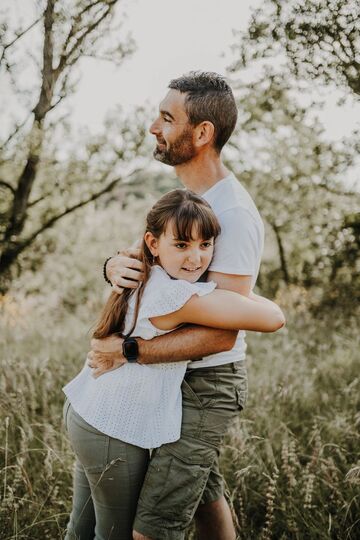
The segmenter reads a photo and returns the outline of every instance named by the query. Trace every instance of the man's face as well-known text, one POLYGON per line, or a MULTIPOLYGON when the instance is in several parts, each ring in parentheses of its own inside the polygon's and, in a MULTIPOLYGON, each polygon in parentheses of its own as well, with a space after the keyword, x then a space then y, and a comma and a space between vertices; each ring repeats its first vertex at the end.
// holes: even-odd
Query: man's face
POLYGON ((190 161, 196 154, 196 149, 193 142, 193 128, 189 123, 187 114, 185 110, 185 95, 176 90, 171 89, 159 106, 159 115, 150 128, 150 133, 156 136, 157 144, 153 154, 155 158, 163 163, 174 166, 190 161))

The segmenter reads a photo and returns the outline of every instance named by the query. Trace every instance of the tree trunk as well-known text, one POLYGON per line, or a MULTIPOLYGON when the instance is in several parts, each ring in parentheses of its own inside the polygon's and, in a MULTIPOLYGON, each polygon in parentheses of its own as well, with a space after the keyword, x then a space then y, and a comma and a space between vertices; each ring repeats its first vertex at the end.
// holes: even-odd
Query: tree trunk
POLYGON ((283 246, 282 239, 280 233, 280 228, 274 223, 270 223, 270 224, 274 231, 277 242, 279 252, 280 264, 284 280, 287 285, 290 283, 290 278, 289 274, 285 255, 285 251, 283 246))
MULTIPOLYGON (((84 48, 87 40, 105 20, 111 18, 118 0, 95 0, 91 2, 85 0, 77 2, 77 12, 69 20, 69 29, 63 40, 58 43, 56 48, 59 58, 55 67, 54 46, 55 39, 54 26, 56 19, 55 6, 59 0, 46 0, 43 17, 42 72, 38 100, 31 113, 33 119, 31 127, 27 137, 27 152, 23 169, 16 180, 10 183, 0 179, 0 185, 11 191, 12 199, 6 210, 2 215, 2 228, 0 242, 1 249, 0 256, 0 291, 4 292, 11 281, 11 268, 21 253, 30 246, 37 236, 47 229, 51 227, 64 216, 98 198, 104 193, 109 192, 121 179, 115 179, 99 191, 56 214, 40 225, 37 230, 30 232, 24 238, 24 230, 27 223, 29 209, 33 204, 29 203, 41 160, 41 155, 45 134, 45 123, 47 115, 61 100, 66 94, 67 88, 67 78, 74 65, 85 53, 84 48), (54 103, 56 85, 62 76, 61 86, 57 101, 54 103)), ((39 21, 38 19, 6 46, 6 50, 39 21)), ((126 50, 120 54, 122 58, 127 54, 126 50)), ((4 49, 0 62, 4 56, 4 49)), ((42 200, 43 196, 37 199, 42 200)))
POLYGON ((54 8, 56 0, 48 0, 44 16, 44 35, 43 56, 42 83, 38 102, 33 111, 34 119, 32 127, 29 134, 30 145, 26 163, 22 172, 18 180, 10 213, 9 222, 4 235, 5 247, 8 242, 14 242, 22 231, 26 220, 26 215, 29 199, 33 185, 35 179, 44 137, 44 120, 48 111, 50 110, 54 92, 55 77, 53 67, 53 36, 52 29, 54 22, 54 8))

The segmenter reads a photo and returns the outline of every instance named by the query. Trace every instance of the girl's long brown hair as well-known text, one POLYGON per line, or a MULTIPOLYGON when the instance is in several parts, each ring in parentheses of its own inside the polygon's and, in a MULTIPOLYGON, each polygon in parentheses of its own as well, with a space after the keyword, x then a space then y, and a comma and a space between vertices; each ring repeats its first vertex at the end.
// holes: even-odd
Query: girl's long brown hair
MULTIPOLYGON (((191 191, 180 189, 176 189, 167 193, 157 201, 147 215, 145 232, 151 232, 154 237, 159 238, 171 221, 173 228, 173 232, 177 239, 187 242, 194 239, 192 235, 195 226, 197 236, 204 240, 214 239, 220 234, 220 225, 209 204, 203 199, 191 191)), ((135 327, 142 295, 150 274, 153 263, 153 257, 143 238, 140 253, 140 259, 144 265, 144 279, 139 289, 125 289, 121 295, 112 292, 103 309, 96 327, 93 337, 100 339, 117 333, 124 337, 130 336, 135 327), (125 319, 128 308, 129 298, 138 291, 136 302, 134 319, 131 330, 124 336, 125 319)))

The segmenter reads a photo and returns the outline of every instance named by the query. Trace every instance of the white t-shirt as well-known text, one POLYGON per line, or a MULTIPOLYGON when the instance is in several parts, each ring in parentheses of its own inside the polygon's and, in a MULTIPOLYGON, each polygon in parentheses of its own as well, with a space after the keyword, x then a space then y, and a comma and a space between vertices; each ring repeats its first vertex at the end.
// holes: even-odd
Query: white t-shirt
MULTIPOLYGON (((211 206, 221 225, 221 233, 215 242, 215 252, 209 270, 226 274, 247 275, 252 275, 252 289, 255 285, 259 270, 264 242, 264 226, 259 213, 250 195, 231 172, 230 175, 218 182, 206 192, 202 196, 211 206)), ((245 359, 246 345, 244 331, 240 331, 235 344, 232 350, 208 356, 202 360, 189 363, 188 367, 192 369, 220 365, 245 359)))
MULTIPOLYGON (((92 375, 92 369, 85 363, 82 371, 73 379, 63 389, 75 411, 89 424, 105 434, 131 444, 144 448, 155 448, 163 444, 178 440, 180 436, 182 412, 181 384, 186 370, 187 362, 180 362, 145 365, 134 363, 128 363, 118 369, 109 372, 96 379, 92 375)), ((160 266, 154 266, 144 291, 135 328, 131 335, 147 339, 169 332, 158 329, 150 322, 150 318, 167 314, 178 310, 195 294, 201 296, 212 292, 216 286, 215 282, 201 283, 190 283, 184 280, 172 280, 160 266)), ((130 298, 125 324, 125 333, 129 332, 133 323, 135 303, 135 294, 130 298)))

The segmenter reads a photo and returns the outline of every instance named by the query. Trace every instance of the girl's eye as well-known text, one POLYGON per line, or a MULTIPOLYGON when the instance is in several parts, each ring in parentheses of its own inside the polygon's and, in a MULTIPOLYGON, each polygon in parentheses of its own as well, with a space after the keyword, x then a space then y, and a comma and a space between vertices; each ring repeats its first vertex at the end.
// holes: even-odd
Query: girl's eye
POLYGON ((208 241, 209 242, 203 242, 202 245, 205 249, 206 248, 212 247, 213 243, 212 245, 212 242, 208 241))
POLYGON ((182 249, 186 248, 186 244, 184 243, 179 243, 175 244, 176 247, 180 249, 182 249))

